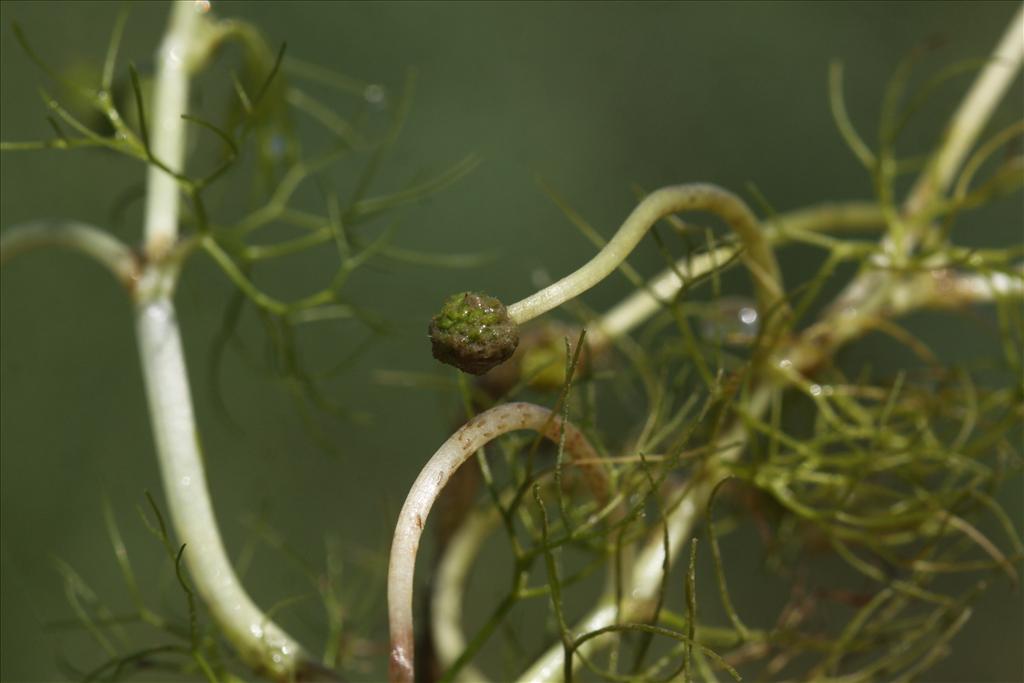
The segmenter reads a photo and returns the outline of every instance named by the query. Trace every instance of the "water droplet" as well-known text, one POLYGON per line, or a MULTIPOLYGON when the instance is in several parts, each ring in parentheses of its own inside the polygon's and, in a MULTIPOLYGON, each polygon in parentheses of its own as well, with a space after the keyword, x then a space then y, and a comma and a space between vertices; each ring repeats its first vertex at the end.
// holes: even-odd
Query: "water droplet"
POLYGON ((382 107, 386 104, 387 98, 387 91, 382 85, 376 84, 370 84, 365 87, 363 94, 365 100, 370 104, 376 107, 382 107))
POLYGON ((255 623, 250 625, 249 630, 252 635, 256 638, 262 639, 263 635, 263 628, 258 624, 255 623))
POLYGON ((269 155, 275 159, 279 159, 283 157, 286 151, 288 145, 284 135, 276 134, 269 138, 267 145, 269 155))
POLYGON ((187 487, 191 486, 191 477, 186 475, 181 478, 181 485, 187 487))
POLYGON ((809 391, 812 396, 817 397, 822 396, 823 390, 821 386, 817 384, 811 384, 809 387, 809 391))
POLYGON ((210 0, 195 0, 194 5, 194 10, 199 14, 205 14, 209 12, 211 8, 211 4, 210 0))
POLYGON ((756 338, 760 327, 760 317, 752 301, 743 297, 723 297, 707 306, 700 316, 700 328, 702 336, 709 341, 732 346, 749 346, 756 338))
POLYGON ((783 359, 778 362, 778 367, 782 369, 788 369, 792 367, 792 361, 788 359, 783 359))

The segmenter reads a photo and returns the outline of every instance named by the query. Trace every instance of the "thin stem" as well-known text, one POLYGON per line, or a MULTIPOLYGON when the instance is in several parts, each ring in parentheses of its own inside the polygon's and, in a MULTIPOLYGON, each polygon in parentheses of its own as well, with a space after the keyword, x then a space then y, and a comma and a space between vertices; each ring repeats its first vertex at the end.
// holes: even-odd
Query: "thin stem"
POLYGON ((685 211, 708 211, 721 217, 737 234, 744 247, 743 259, 751 272, 762 313, 772 309, 782 301, 783 292, 779 267, 755 216, 739 197, 714 185, 706 184, 686 184, 659 189, 646 196, 627 218, 618 231, 602 250, 578 270, 521 301, 508 306, 509 317, 519 325, 538 316, 585 292, 613 272, 628 256, 651 227, 659 220, 669 215, 685 211))
MULTIPOLYGON (((546 408, 528 403, 509 403, 497 406, 478 415, 461 427, 433 455, 420 473, 410 490, 399 516, 392 544, 388 576, 388 605, 391 641, 389 674, 393 682, 410 683, 414 680, 414 637, 412 604, 415 564, 420 538, 431 507, 454 472, 478 450, 497 437, 514 430, 532 430, 557 443, 562 436, 564 427, 565 451, 573 460, 595 461, 598 456, 580 431, 546 408)), ((601 465, 588 465, 584 469, 586 479, 596 499, 603 504, 608 498, 608 477, 601 465)))
POLYGON ((841 62, 835 61, 830 64, 829 71, 829 100, 833 116, 840 133, 851 150, 866 168, 870 169, 874 167, 876 162, 875 155, 859 135, 848 115, 843 94, 843 66, 841 62))
POLYGON ((34 222, 6 229, 0 237, 0 263, 32 249, 52 246, 70 248, 91 257, 104 266, 125 286, 131 286, 137 278, 139 269, 136 257, 128 247, 115 237, 96 227, 76 221, 34 222))

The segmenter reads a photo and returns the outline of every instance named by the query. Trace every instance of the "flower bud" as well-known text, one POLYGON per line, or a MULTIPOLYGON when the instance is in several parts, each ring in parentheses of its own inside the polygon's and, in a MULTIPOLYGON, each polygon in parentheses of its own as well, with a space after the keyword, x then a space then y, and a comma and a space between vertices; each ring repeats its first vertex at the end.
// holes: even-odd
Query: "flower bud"
POLYGON ((433 356, 441 362, 452 365, 465 372, 477 375, 483 374, 511 357, 519 342, 518 326, 509 318, 506 308, 498 299, 480 293, 465 292, 448 297, 440 312, 432 318, 429 328, 433 356))

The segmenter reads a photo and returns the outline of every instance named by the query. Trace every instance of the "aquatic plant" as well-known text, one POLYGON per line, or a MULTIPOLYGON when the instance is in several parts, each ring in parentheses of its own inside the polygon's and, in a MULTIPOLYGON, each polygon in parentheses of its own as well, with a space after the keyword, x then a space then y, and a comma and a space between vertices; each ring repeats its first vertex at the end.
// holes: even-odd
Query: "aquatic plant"
MULTIPOLYGON (((840 133, 871 176, 877 196, 863 201, 821 204, 779 213, 754 191, 752 200, 706 182, 670 186, 639 194, 637 206, 607 242, 557 195, 569 219, 598 241, 599 251, 579 269, 513 304, 467 290, 451 296, 425 325, 434 357, 479 377, 458 379, 467 419, 436 451, 411 487, 393 537, 387 588, 391 679, 481 680, 517 676, 522 680, 718 680, 722 677, 827 681, 912 680, 939 662, 994 575, 1016 584, 1024 545, 996 496, 1003 479, 1020 474, 1019 435, 1024 396, 1021 353, 1024 271, 1020 246, 977 248, 958 244, 955 224, 1024 185, 1019 121, 981 141, 987 123, 1024 59, 1024 12, 1018 12, 990 60, 955 66, 907 93, 916 53, 902 65, 886 91, 877 146, 864 142, 844 108, 841 66, 830 69, 830 103, 840 133), (1002 354, 987 373, 945 362, 897 321, 915 311, 937 307, 959 313, 982 307, 995 311, 1002 354), (952 74, 976 68, 975 83, 923 164, 898 158, 895 145, 913 115, 952 74), (749 611, 730 588, 731 557, 721 547, 730 533, 752 529, 744 555, 760 554, 790 595, 776 616, 749 611), (472 635, 462 628, 470 572, 499 528, 511 555, 508 590, 472 635), (915 353, 922 365, 889 375, 847 370, 835 359, 839 351, 872 331, 886 334, 915 353), (531 632, 550 638, 550 646, 504 669, 480 655, 517 609, 533 605, 531 632), (414 627, 417 554, 434 503, 454 520, 438 544, 420 648, 414 627), (604 312, 589 311, 575 299, 618 269, 634 282, 634 292, 604 312), (809 282, 789 283, 775 252, 794 242, 822 249, 821 267, 809 282), (653 240, 664 255, 666 270, 647 280, 624 261, 642 240, 653 240), (721 296, 720 276, 741 264, 750 273, 751 299, 721 296), (681 219, 693 211, 717 216, 729 231, 704 230, 681 219), (838 272, 854 272, 835 299, 824 302, 820 293, 838 272), (715 580, 717 601, 698 591, 698 566, 715 580), (680 255, 662 235, 666 228, 697 246, 680 255), (540 317, 561 306, 574 316, 572 325, 540 317), (899 182, 911 169, 919 175, 901 201, 899 182), (456 492, 449 484, 469 471, 480 476, 456 492)), ((470 156, 434 177, 385 195, 368 196, 375 173, 405 120, 406 97, 377 112, 388 119, 382 132, 343 118, 291 81, 305 79, 348 92, 361 106, 382 103, 384 90, 291 58, 242 21, 214 18, 205 2, 175 2, 150 88, 130 64, 118 99, 118 49, 128 15, 118 18, 98 82, 85 85, 51 69, 18 26, 14 33, 31 59, 97 117, 93 122, 47 93, 53 139, 2 143, 4 152, 101 148, 138 160, 146 174, 144 224, 137 248, 109 230, 72 220, 15 225, 0 232, 0 260, 48 245, 75 249, 107 267, 130 297, 169 524, 152 496, 145 518, 165 547, 189 614, 183 625, 146 604, 112 512, 107 518, 110 536, 139 620, 166 639, 152 648, 120 653, 104 634, 117 620, 94 606, 74 568, 60 565, 77 619, 109 655, 87 679, 115 679, 135 669, 160 668, 213 680, 236 680, 236 659, 269 680, 332 680, 344 674, 341 602, 334 573, 318 583, 330 630, 322 657, 302 645, 249 597, 223 547, 204 466, 174 296, 185 263, 206 254, 260 317, 299 400, 331 409, 295 352, 295 329, 313 321, 352 320, 374 329, 382 323, 373 301, 344 296, 350 276, 373 258, 416 258, 391 244, 388 230, 371 239, 354 227, 451 184, 476 165, 470 156), (253 274, 260 263, 317 248, 333 249, 337 259, 321 290, 289 301, 262 290, 253 274), (327 190, 322 214, 291 207, 298 186, 357 150, 371 158, 347 201, 327 190), (230 44, 241 46, 243 59, 224 107, 196 113, 189 85, 230 44), (208 206, 209 189, 240 175, 260 200, 240 218, 221 218, 208 206), (308 157, 293 130, 296 111, 318 120, 330 139, 325 152, 308 157), (190 151, 187 140, 208 137, 214 154, 190 151), (272 225, 292 230, 285 238, 256 241, 272 225)), ((466 262, 450 255, 430 255, 432 262, 466 262)))

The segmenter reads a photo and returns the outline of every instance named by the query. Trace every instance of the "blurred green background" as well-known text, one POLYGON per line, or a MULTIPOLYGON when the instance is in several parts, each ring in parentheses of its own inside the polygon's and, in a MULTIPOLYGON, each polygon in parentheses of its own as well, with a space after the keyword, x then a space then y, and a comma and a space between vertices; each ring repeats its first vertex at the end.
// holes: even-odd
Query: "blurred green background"
MULTIPOLYGON (((420 70, 417 93, 406 129, 377 186, 386 191, 476 152, 484 163, 459 184, 401 212, 396 245, 439 252, 488 251, 500 257, 485 269, 439 270, 381 263, 356 275, 350 291, 384 314, 397 328, 329 386, 332 399, 371 415, 368 425, 316 418, 336 447, 328 454, 313 442, 296 403, 273 375, 230 351, 221 372, 226 399, 240 432, 218 415, 209 384, 211 349, 231 287, 202 256, 187 269, 178 297, 215 506, 232 555, 256 548, 245 582, 261 606, 310 590, 300 571, 281 553, 254 542, 254 524, 274 528, 300 556, 321 567, 325 535, 336 539, 354 568, 377 567, 378 584, 360 584, 358 592, 375 597, 361 621, 364 631, 384 643, 382 564, 395 514, 418 468, 449 432, 460 411, 454 396, 375 382, 379 369, 451 375, 430 359, 424 333, 427 318, 447 293, 482 288, 511 302, 529 292, 536 272, 559 276, 588 258, 593 250, 537 186, 536 175, 545 178, 605 235, 610 235, 633 204, 632 183, 647 187, 703 179, 743 192, 750 181, 781 211, 819 201, 871 197, 870 181, 836 134, 826 104, 826 68, 833 57, 845 61, 847 103, 853 119, 872 141, 883 88, 894 67, 914 47, 939 37, 944 46, 925 60, 924 72, 989 52, 1016 7, 1016 3, 438 3, 214 2, 215 12, 251 20, 292 55, 366 80, 398 86, 409 66, 420 70)), ((103 659, 83 636, 53 626, 71 614, 52 558, 67 560, 117 612, 129 606, 103 526, 102 500, 110 501, 147 592, 163 609, 182 614, 170 567, 135 513, 147 490, 160 492, 136 355, 129 302, 104 271, 74 254, 46 251, 19 258, 0 270, 0 418, 2 542, 0 549, 0 674, 5 682, 65 679, 62 659, 87 667, 103 659)), ((118 5, 112 3, 0 2, 2 140, 34 139, 50 135, 36 89, 47 80, 18 47, 8 26, 16 19, 44 58, 60 70, 99 64, 118 5)), ((57 151, 2 155, 0 229, 35 218, 73 218, 107 226, 117 197, 141 179, 141 166, 106 153, 57 151)), ((1021 595, 997 580, 947 658, 925 678, 930 681, 1018 681, 1023 680, 1021 595)), ((164 3, 136 3, 129 20, 121 61, 147 66, 167 14, 164 3)), ((918 322, 929 343, 944 357, 965 359, 992 351, 991 338, 964 334, 960 318, 942 316, 918 322)), ((962 237, 972 244, 997 244, 1021 240, 1020 195, 982 211, 962 237)), ((903 152, 925 151, 970 79, 965 76, 943 90, 910 129, 903 152)), ((366 333, 353 323, 312 329, 302 340, 313 357, 325 363, 350 351, 366 333)), ((319 288, 331 272, 300 260, 283 262, 267 282, 292 294, 319 288)), ((314 601, 281 617, 299 639, 319 647, 323 633, 314 601)), ((788 283, 804 282, 815 269, 814 251, 788 250, 780 257, 788 283)), ((628 292, 625 282, 613 278, 584 297, 595 309, 609 305, 628 292)), ((850 351, 846 363, 885 363, 886 344, 867 342, 850 351)), ((251 356, 261 357, 264 333, 249 315, 240 329, 251 356)), ((1020 82, 992 126, 1023 115, 1020 82)), ((661 255, 647 246, 631 260, 645 274, 660 269, 661 255)), ((1019 478, 1006 497, 1014 520, 1022 519, 1019 478)), ((138 239, 137 206, 120 229, 126 240, 138 239)), ((380 665, 359 675, 373 681, 384 673, 380 665)))

